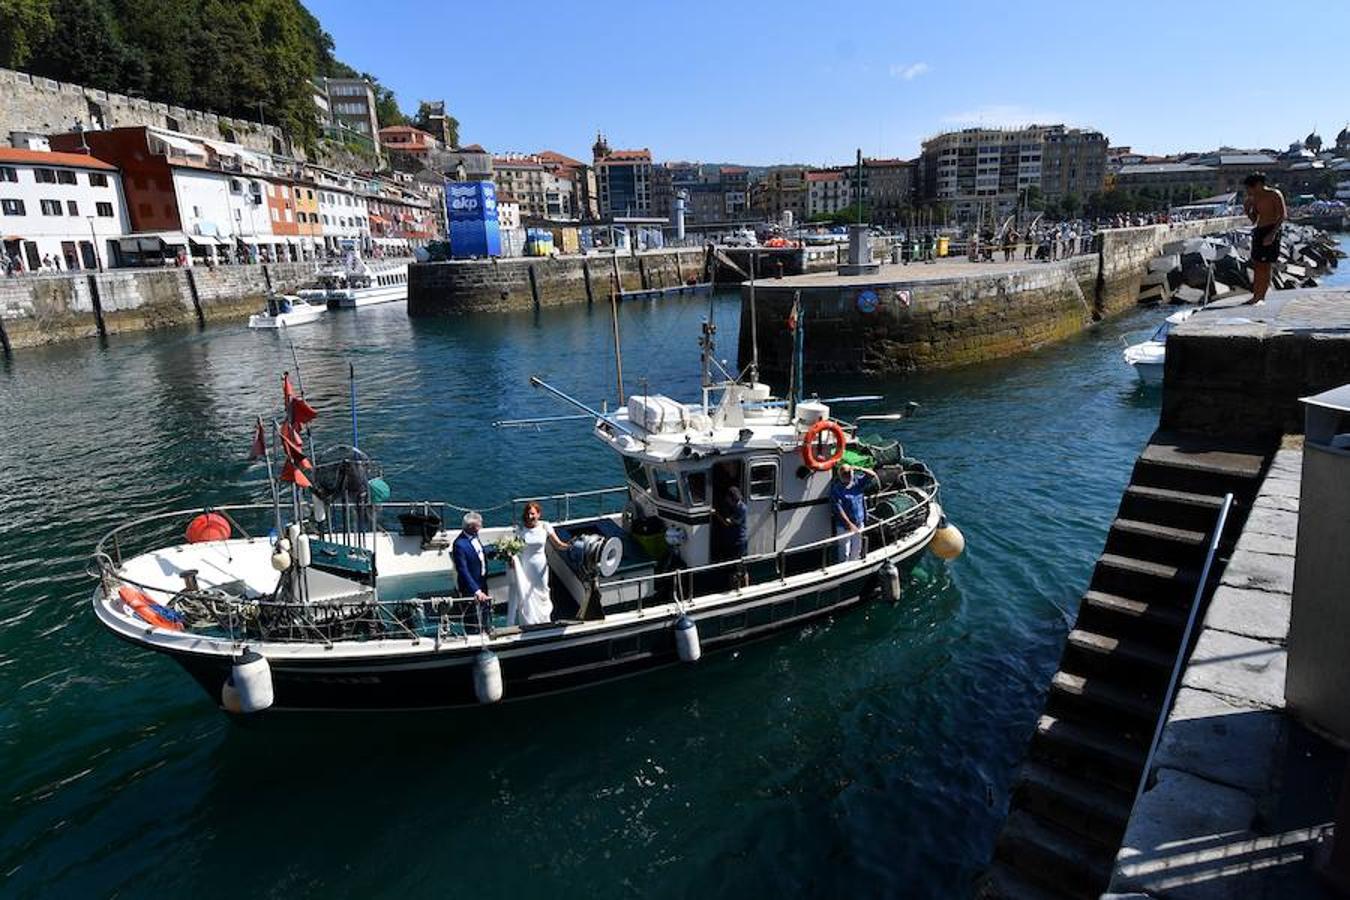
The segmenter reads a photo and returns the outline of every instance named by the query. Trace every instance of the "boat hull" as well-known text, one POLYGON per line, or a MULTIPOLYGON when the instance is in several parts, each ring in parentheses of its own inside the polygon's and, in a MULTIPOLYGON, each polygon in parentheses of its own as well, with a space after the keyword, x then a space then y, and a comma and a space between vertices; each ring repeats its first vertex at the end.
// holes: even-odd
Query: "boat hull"
POLYGON ((356 308, 392 302, 404 301, 407 297, 407 288, 406 283, 394 286, 356 290, 329 297, 328 304, 330 308, 356 308))
POLYGON ((250 317, 247 325, 251 329, 272 330, 298 326, 316 321, 326 312, 326 308, 321 306, 313 306, 307 308, 273 316, 265 314, 256 314, 250 317))
MULTIPOLYGON (((447 649, 378 656, 334 656, 291 660, 269 655, 276 701, 266 715, 288 712, 347 712, 445 709, 478 705, 473 686, 473 664, 481 648, 459 642, 447 649)), ((649 617, 572 637, 564 633, 537 641, 521 641, 517 647, 493 647, 500 661, 506 702, 572 690, 678 663, 672 615, 654 613, 649 617)), ((688 611, 698 626, 702 646, 708 653, 795 628, 871 599, 878 591, 877 571, 888 557, 907 572, 918 562, 926 543, 889 557, 874 553, 874 563, 805 586, 754 595, 749 589, 745 599, 688 611)), ((153 648, 172 657, 200 684, 215 704, 221 705, 221 689, 230 673, 230 658, 160 646, 153 648)))

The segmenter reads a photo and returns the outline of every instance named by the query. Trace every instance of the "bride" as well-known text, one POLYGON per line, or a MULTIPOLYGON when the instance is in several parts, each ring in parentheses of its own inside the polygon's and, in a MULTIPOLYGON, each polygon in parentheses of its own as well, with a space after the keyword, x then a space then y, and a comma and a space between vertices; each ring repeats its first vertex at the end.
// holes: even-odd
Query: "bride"
POLYGON ((558 538, 552 526, 541 520, 541 508, 536 502, 530 502, 525 505, 522 520, 523 524, 517 528, 517 533, 524 545, 519 554, 511 558, 507 624, 530 625, 549 623, 552 613, 552 604, 549 592, 546 545, 551 543, 557 550, 568 550, 568 545, 558 538))

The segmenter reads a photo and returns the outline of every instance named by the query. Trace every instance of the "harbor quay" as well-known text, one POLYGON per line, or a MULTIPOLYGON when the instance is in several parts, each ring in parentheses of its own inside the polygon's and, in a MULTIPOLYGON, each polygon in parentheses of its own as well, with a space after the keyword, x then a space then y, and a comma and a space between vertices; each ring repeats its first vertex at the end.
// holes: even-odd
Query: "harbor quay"
POLYGON ((814 273, 756 282, 752 308, 750 283, 742 283, 741 362, 750 360, 751 316, 755 317, 760 337, 759 369, 770 375, 786 375, 791 365, 792 347, 785 325, 794 303, 800 300, 804 323, 803 371, 808 374, 898 373, 947 367, 1012 355, 1076 333, 1095 322, 1135 306, 1148 264, 1170 242, 1232 230, 1240 220, 1223 217, 1189 222, 1101 231, 1096 252, 1054 262, 971 262, 949 258, 932 264, 881 264, 876 271, 863 274, 814 273))

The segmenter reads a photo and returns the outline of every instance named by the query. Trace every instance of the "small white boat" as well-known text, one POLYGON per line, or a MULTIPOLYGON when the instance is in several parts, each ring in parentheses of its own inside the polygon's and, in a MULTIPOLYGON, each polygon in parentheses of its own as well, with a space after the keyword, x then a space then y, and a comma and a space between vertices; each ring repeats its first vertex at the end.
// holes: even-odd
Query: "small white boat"
POLYGON ((327 306, 311 304, 297 295, 273 295, 268 297, 266 306, 263 310, 250 316, 248 323, 249 329, 275 329, 291 327, 312 322, 327 312, 327 306))
POLYGON ((1171 328, 1185 321, 1198 310, 1189 307, 1169 315, 1148 340, 1127 347, 1123 354, 1125 361, 1133 367, 1141 382, 1150 385, 1162 385, 1164 375, 1165 343, 1171 328))

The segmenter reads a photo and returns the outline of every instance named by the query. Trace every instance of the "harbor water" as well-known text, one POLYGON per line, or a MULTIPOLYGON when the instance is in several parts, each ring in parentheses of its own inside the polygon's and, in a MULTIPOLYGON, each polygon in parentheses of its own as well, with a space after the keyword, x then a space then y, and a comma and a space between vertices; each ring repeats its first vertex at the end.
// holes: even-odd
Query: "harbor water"
MULTIPOLYGON (((253 417, 278 411, 280 374, 298 358, 320 445, 349 440, 347 364, 358 372, 361 447, 383 459, 395 497, 490 507, 512 496, 611 486, 620 470, 580 422, 533 430, 494 430, 493 420, 568 413, 526 383, 533 373, 589 402, 616 401, 608 308, 584 306, 513 315, 412 321, 394 304, 331 315, 282 337, 225 325, 23 351, 0 368, 0 617, 0 895, 8 897, 476 897, 967 896, 1001 820, 1009 784, 1134 458, 1156 423, 1159 395, 1140 390, 1120 354, 1122 336, 1151 329, 1165 311, 1139 311, 1014 360, 891 381, 847 380, 806 385, 822 394, 885 393, 873 413, 918 401, 917 417, 881 428, 934 467, 949 514, 967 535, 967 554, 951 565, 925 560, 896 606, 872 605, 800 631, 588 691, 458 713, 293 718, 232 725, 173 663, 118 642, 95 623, 84 565, 95 540, 117 522, 154 511, 266 496, 262 468, 246 463, 253 417)), ((697 384, 697 333, 710 303, 684 299, 622 306, 625 384, 693 399, 697 384)), ((713 300, 721 348, 735 348, 738 296, 713 300)))

